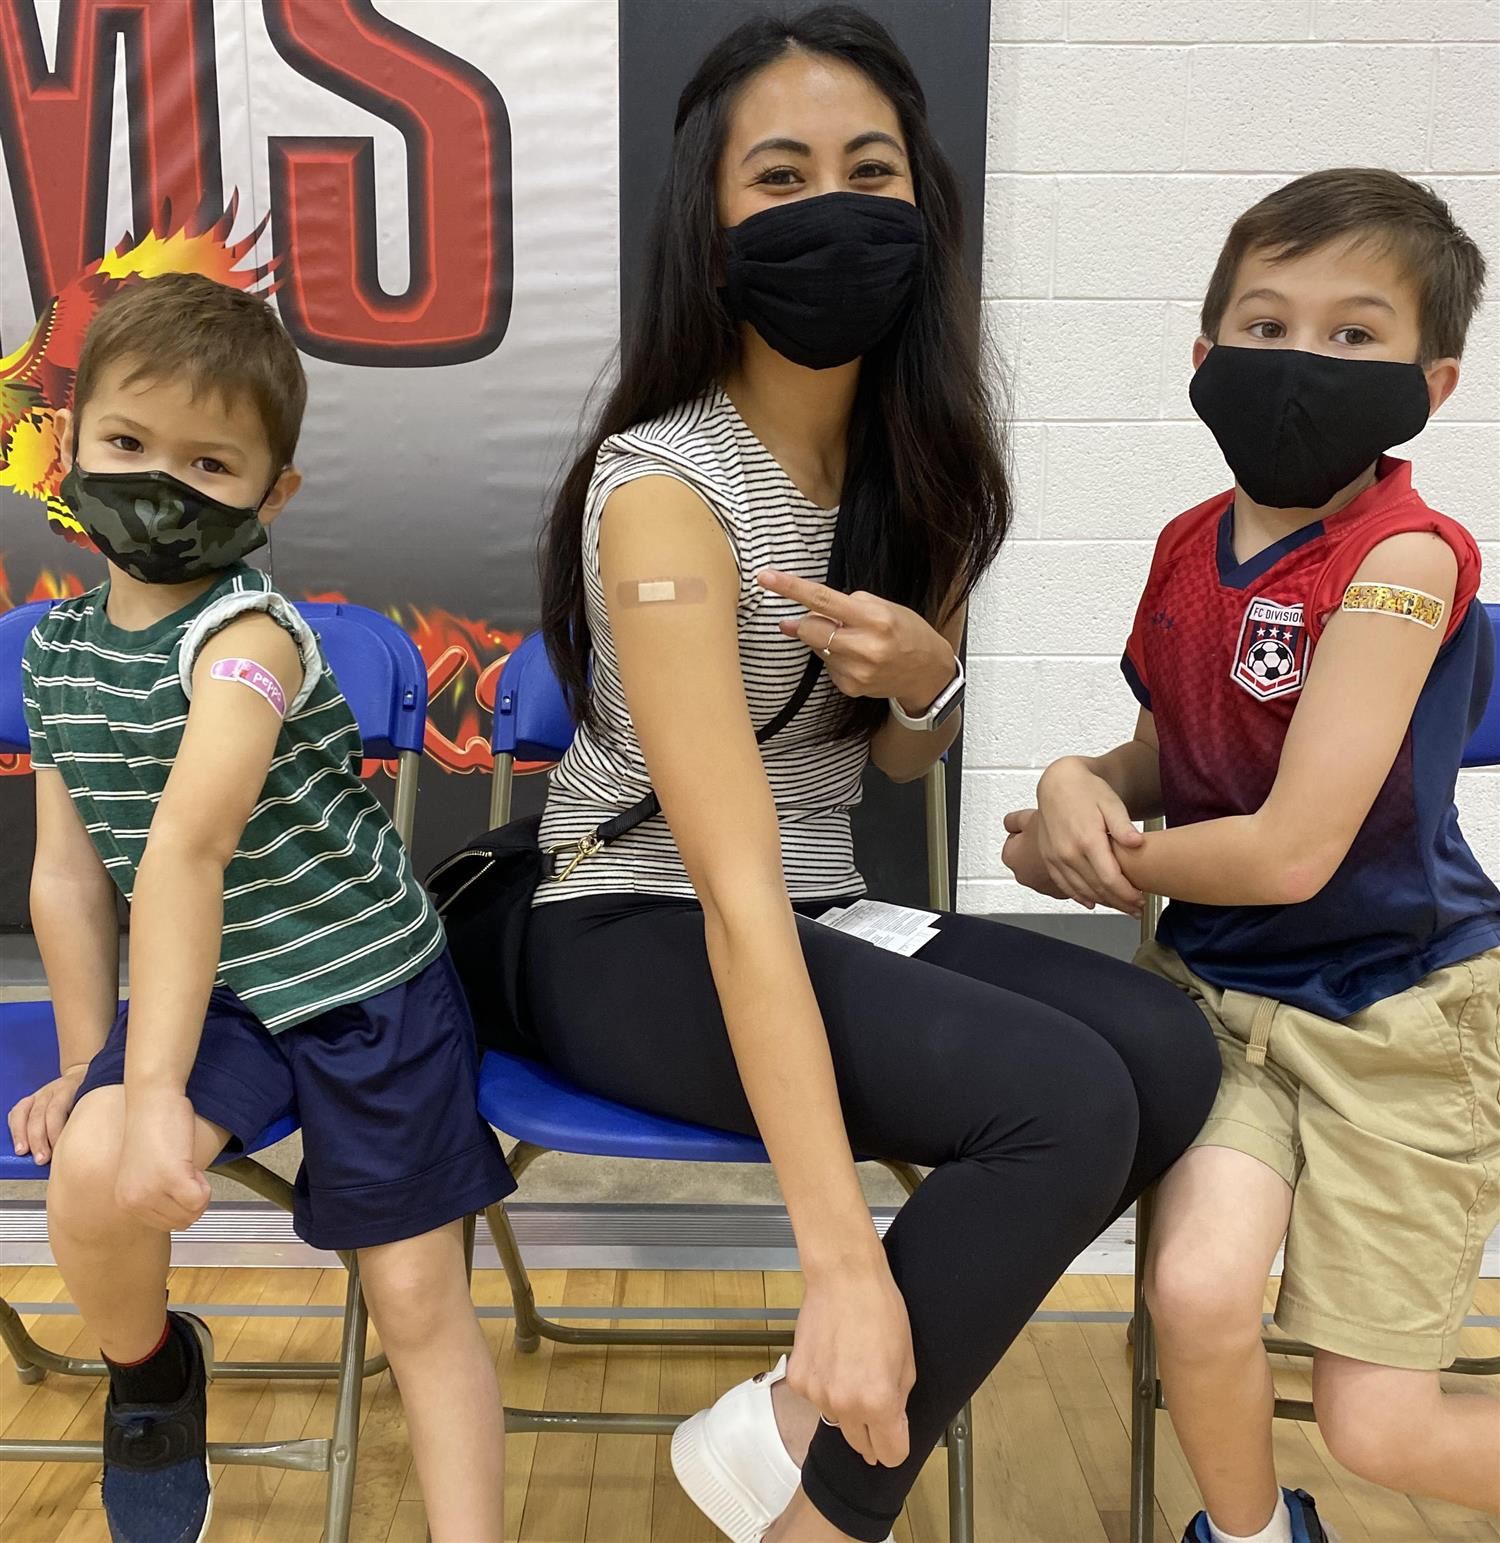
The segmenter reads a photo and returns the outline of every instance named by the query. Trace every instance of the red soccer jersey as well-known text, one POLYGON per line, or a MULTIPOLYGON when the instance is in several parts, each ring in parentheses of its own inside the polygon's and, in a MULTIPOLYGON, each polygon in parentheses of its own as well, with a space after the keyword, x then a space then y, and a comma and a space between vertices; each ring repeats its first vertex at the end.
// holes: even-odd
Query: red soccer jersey
POLYGON ((1460 834, 1452 797, 1462 750, 1487 701, 1494 665, 1494 642, 1483 606, 1474 603, 1480 576, 1479 549, 1462 525, 1428 508, 1412 487, 1410 464, 1386 457, 1375 484, 1337 514, 1292 533, 1242 564, 1234 558, 1233 494, 1222 494, 1173 520, 1161 537, 1122 664, 1133 690, 1156 722, 1166 817, 1175 826, 1259 810, 1277 777, 1282 745, 1322 628, 1372 547, 1401 532, 1430 531, 1450 543, 1459 561, 1457 588, 1446 634, 1393 767, 1347 856, 1328 886, 1308 903, 1285 906, 1213 907, 1173 902, 1163 920, 1162 935, 1201 976, 1222 987, 1268 995, 1338 1019, 1410 986, 1435 969, 1500 944, 1500 897, 1460 834))

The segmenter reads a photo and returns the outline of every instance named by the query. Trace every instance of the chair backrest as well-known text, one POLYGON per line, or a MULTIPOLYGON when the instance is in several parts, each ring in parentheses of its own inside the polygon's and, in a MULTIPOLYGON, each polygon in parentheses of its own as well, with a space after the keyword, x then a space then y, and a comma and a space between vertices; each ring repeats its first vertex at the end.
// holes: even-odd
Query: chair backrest
POLYGON ((576 729, 562 687, 553 671, 541 632, 527 636, 505 662, 497 689, 490 745, 495 754, 519 760, 547 762, 559 760, 571 743, 576 729))
POLYGON ((1500 603, 1486 603, 1484 607, 1490 621, 1496 655, 1495 675, 1486 709, 1480 723, 1465 749, 1462 764, 1468 768, 1500 765, 1500 603))
POLYGON ((367 757, 374 759, 396 758, 404 752, 421 752, 424 743, 427 705, 427 671, 419 649, 400 625, 381 613, 352 603, 301 603, 297 608, 318 638, 338 686, 356 718, 367 757))
POLYGON ((29 747, 29 735, 23 709, 22 676, 22 659, 29 636, 41 618, 50 609, 52 602, 42 601, 24 604, 0 614, 0 754, 25 754, 29 747))

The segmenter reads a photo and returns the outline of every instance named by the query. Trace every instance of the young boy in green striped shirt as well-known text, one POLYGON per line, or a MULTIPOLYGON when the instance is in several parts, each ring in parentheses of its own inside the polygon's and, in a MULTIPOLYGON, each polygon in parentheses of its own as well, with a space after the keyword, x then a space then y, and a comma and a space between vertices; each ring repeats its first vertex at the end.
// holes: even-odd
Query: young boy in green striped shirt
POLYGON ((101 309, 85 342, 71 411, 58 414, 68 504, 108 561, 104 585, 52 608, 29 640, 22 669, 38 810, 30 908, 58 1019, 61 1075, 10 1111, 15 1150, 49 1162, 48 1229, 60 1272, 109 1364, 103 1504, 116 1543, 191 1543, 205 1535, 212 1501, 205 1450, 205 1397, 213 1350, 205 1324, 163 1308, 172 1230, 189 1226, 209 1202, 205 1168, 290 1113, 304 1130, 293 1225, 316 1248, 359 1251, 365 1296, 400 1385, 434 1540, 501 1540, 502 1414, 490 1356, 469 1300, 461 1221, 515 1187, 475 1101, 476 1045, 440 926, 389 818, 361 780, 359 731, 304 619, 245 558, 300 487, 294 456, 307 389, 295 347, 264 300, 194 275, 166 275, 124 292, 101 309), (117 887, 131 906, 131 1002, 118 1014, 117 887))

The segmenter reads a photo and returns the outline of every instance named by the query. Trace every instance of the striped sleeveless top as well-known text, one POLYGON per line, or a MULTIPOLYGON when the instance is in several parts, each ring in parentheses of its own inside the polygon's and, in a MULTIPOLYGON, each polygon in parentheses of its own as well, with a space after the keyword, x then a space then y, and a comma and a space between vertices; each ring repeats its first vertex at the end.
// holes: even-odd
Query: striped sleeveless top
MULTIPOLYGON (((780 619, 802 614, 798 605, 760 589, 754 575, 769 566, 821 583, 826 579, 838 511, 820 508, 802 494, 719 389, 660 418, 604 441, 584 506, 583 543, 587 615, 594 643, 593 695, 598 727, 582 729, 552 775, 541 836, 544 844, 574 841, 638 802, 651 788, 620 680, 599 570, 599 525, 606 501, 617 488, 642 477, 667 475, 701 496, 730 541, 739 567, 738 640, 742 674, 752 720, 758 728, 775 716, 797 687, 808 657, 804 644, 779 632, 780 619)), ((859 801, 868 741, 835 737, 842 698, 825 674, 796 718, 760 750, 778 815, 785 879, 793 902, 858 895, 865 889, 854 862, 849 810, 859 801)), ((538 905, 582 897, 627 893, 692 899, 695 893, 664 817, 659 815, 581 863, 568 879, 544 881, 535 898, 538 905)))
POLYGON ((129 901, 154 813, 178 752, 190 705, 193 665, 207 639, 250 609, 266 611, 295 638, 302 659, 304 682, 289 706, 262 793, 224 875, 224 924, 217 983, 232 989, 271 1032, 291 1028, 335 1007, 372 997, 415 976, 445 948, 444 933, 387 815, 360 778, 361 743, 357 726, 307 623, 259 572, 237 564, 200 598, 148 629, 127 632, 106 617, 107 585, 54 607, 31 634, 23 660, 23 694, 34 768, 58 771, 105 867, 129 901))

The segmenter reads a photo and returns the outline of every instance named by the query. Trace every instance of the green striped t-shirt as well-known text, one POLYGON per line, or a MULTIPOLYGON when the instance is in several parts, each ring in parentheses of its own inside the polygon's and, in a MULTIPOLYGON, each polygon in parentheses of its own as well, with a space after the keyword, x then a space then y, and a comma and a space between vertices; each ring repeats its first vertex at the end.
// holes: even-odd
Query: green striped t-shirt
POLYGON ((55 606, 35 628, 23 659, 24 695, 33 767, 59 771, 98 853, 128 902, 155 811, 176 757, 189 710, 193 666, 206 640, 250 609, 266 611, 298 641, 304 682, 289 706, 261 796, 225 873, 223 935, 217 983, 231 989, 271 1031, 288 1029, 334 1007, 366 999, 413 978, 443 950, 445 936, 389 817, 359 777, 362 746, 357 726, 307 623, 259 572, 237 564, 200 598, 147 630, 122 631, 105 616, 108 585, 55 606))

